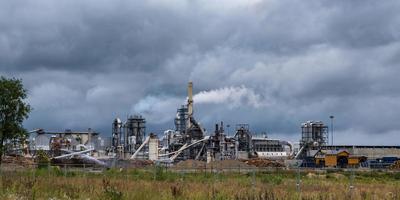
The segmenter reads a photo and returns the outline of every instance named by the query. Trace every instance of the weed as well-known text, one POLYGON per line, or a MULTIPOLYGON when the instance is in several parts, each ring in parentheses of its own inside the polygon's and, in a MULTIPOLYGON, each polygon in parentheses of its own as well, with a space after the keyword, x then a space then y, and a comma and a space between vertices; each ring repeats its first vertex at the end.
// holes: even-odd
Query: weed
POLYGON ((278 185, 282 183, 283 179, 280 175, 264 175, 259 178, 261 178, 261 182, 275 185, 278 185))
POLYGON ((172 185, 171 188, 171 192, 173 197, 176 198, 181 196, 182 194, 182 189, 179 185, 175 184, 176 185, 172 185))
POLYGON ((115 200, 121 200, 123 195, 122 192, 118 191, 115 187, 110 184, 110 180, 106 179, 103 179, 102 184, 103 182, 103 191, 106 197, 106 199, 115 200))
MULTIPOLYGON (((296 182, 297 173, 289 172, 265 172, 244 174, 234 173, 221 173, 217 175, 213 173, 182 173, 154 168, 148 169, 122 170, 111 170, 101 174, 77 172, 66 173, 58 168, 50 168, 49 170, 41 169, 33 171, 12 171, 1 173, 0 199, 109 199, 113 200, 128 199, 158 199, 168 200, 177 199, 235 199, 239 200, 250 199, 258 200, 273 199, 319 199, 324 200, 345 199, 350 197, 348 192, 349 178, 342 172, 327 173, 326 178, 306 178, 302 173, 301 180, 301 187, 297 191, 296 182)), ((399 199, 400 189, 398 173, 379 172, 367 173, 358 172, 354 180, 355 187, 351 195, 352 199, 399 199)))

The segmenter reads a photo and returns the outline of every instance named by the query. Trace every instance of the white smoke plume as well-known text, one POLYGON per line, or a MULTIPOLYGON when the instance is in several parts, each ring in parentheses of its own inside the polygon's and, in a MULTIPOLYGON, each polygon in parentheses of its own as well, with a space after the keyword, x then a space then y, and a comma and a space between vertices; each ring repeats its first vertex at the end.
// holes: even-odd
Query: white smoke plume
MULTIPOLYGON (((242 106, 248 106, 258 108, 266 105, 261 95, 257 94, 254 90, 246 87, 242 85, 243 86, 231 87, 227 87, 206 91, 202 91, 194 95, 194 104, 222 104, 231 109, 236 108, 242 106)), ((176 97, 168 96, 147 96, 142 99, 132 107, 133 113, 142 114, 150 121, 160 123, 164 123, 171 120, 173 118, 177 108, 186 103, 187 101, 176 97)))
POLYGON ((226 87, 218 89, 207 91, 202 91, 193 96, 195 103, 202 104, 210 103, 211 104, 224 104, 231 108, 242 106, 250 106, 256 108, 266 105, 264 104, 262 96, 258 94, 252 89, 246 87, 242 85, 238 87, 226 87))

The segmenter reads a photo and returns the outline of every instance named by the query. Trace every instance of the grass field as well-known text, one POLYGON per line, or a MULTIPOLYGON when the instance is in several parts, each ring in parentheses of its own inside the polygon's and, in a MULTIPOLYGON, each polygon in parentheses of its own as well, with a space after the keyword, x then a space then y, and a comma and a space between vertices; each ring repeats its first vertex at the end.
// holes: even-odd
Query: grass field
POLYGON ((167 171, 161 168, 152 168, 148 170, 109 170, 101 173, 83 172, 65 172, 61 169, 54 167, 50 169, 41 169, 17 171, 5 171, 1 172, 0 193, 0 199, 136 199, 221 199, 332 199, 400 199, 400 173, 376 172, 359 172, 355 173, 345 172, 316 173, 289 171, 234 173, 206 173, 202 172, 194 173, 183 173, 167 171), (299 187, 296 186, 299 179, 300 181, 299 187))

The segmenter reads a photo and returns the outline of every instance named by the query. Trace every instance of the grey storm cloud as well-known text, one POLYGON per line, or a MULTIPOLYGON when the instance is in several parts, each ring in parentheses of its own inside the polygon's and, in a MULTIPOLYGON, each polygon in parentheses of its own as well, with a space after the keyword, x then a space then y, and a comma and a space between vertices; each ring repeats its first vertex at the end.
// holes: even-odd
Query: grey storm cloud
POLYGON ((252 130, 258 132, 267 131, 272 136, 299 140, 300 123, 307 120, 321 120, 328 122, 328 115, 335 115, 336 132, 342 143, 372 144, 376 141, 388 144, 395 144, 393 137, 400 139, 400 117, 397 113, 400 108, 400 15, 400 3, 396 1, 312 1, 266 0, 222 0, 217 3, 205 0, 183 0, 115 1, 99 0, 77 1, 52 1, 48 0, 30 1, 15 0, 0 2, 0 75, 21 78, 29 91, 28 101, 34 109, 25 125, 27 129, 40 128, 52 130, 95 128, 105 135, 110 135, 111 123, 115 117, 125 118, 130 114, 142 114, 148 120, 148 131, 159 133, 172 127, 176 109, 186 101, 186 82, 194 81, 196 118, 211 132, 214 123, 223 120, 228 124, 249 123, 252 130))

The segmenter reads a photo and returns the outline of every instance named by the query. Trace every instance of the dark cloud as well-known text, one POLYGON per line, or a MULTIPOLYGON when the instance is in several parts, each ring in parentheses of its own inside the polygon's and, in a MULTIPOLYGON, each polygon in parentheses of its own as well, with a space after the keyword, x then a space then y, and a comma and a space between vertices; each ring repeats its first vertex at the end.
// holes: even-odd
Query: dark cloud
POLYGON ((396 1, 332 1, 224 0, 217 4, 203 0, 190 1, 182 0, 166 1, 162 0, 140 1, 59 1, 55 2, 44 0, 31 2, 18 1, 0 1, 0 74, 22 78, 29 91, 29 102, 35 108, 26 124, 26 128, 67 129, 85 129, 90 126, 109 136, 112 119, 116 117, 124 119, 127 115, 139 112, 148 119, 148 130, 160 133, 165 129, 172 128, 175 109, 186 100, 186 83, 190 80, 194 81, 195 93, 204 92, 195 99, 196 117, 210 130, 213 123, 223 120, 228 124, 249 123, 256 132, 266 131, 277 137, 299 138, 299 123, 310 119, 329 121, 328 115, 335 115, 338 135, 354 134, 349 143, 372 143, 365 137, 358 141, 357 136, 376 135, 389 138, 400 132, 399 118, 395 111, 400 108, 399 60, 400 50, 400 4, 396 1))

